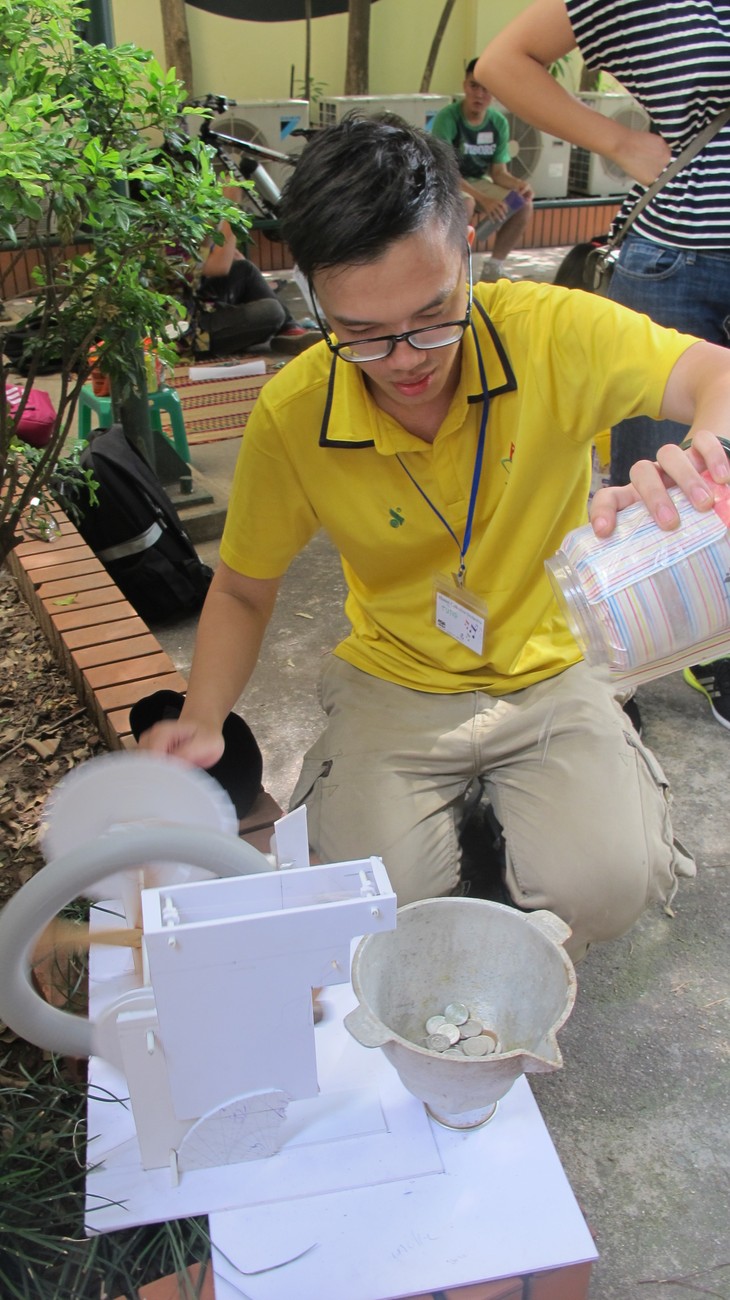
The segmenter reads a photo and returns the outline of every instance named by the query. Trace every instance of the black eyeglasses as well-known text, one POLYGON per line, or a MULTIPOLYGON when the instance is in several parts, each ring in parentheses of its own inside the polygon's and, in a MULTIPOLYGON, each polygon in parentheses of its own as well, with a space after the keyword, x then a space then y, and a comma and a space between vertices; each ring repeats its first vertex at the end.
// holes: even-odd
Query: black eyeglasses
POLYGON ((310 296, 317 321, 327 345, 331 352, 346 362, 365 363, 383 359, 391 354, 398 342, 406 341, 416 350, 430 350, 455 344, 462 338, 470 323, 473 297, 471 248, 467 245, 468 273, 468 302, 464 319, 425 327, 399 334, 335 343, 323 321, 317 306, 311 279, 309 283, 310 296))

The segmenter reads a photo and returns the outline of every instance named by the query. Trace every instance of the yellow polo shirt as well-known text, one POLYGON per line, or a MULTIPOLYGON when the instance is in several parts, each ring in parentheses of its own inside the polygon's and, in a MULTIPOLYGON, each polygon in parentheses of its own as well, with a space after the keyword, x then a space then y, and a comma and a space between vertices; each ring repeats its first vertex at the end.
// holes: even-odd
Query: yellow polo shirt
POLYGON ((362 671, 420 691, 446 693, 479 689, 500 696, 556 674, 581 657, 552 596, 543 566, 569 530, 585 522, 590 475, 590 443, 596 432, 638 413, 658 418, 666 381, 678 357, 697 340, 656 326, 648 318, 592 295, 539 284, 477 285, 473 318, 487 376, 489 405, 485 452, 466 567, 465 588, 477 595, 488 611, 481 655, 439 631, 434 622, 434 576, 458 569, 459 547, 429 505, 430 501, 461 542, 465 530, 483 402, 475 339, 469 331, 461 344, 461 377, 448 415, 431 445, 410 434, 373 402, 358 366, 334 360, 323 342, 297 357, 263 388, 242 440, 220 555, 231 568, 254 578, 276 578, 321 527, 341 554, 348 591, 346 610, 352 630, 335 652, 362 671))

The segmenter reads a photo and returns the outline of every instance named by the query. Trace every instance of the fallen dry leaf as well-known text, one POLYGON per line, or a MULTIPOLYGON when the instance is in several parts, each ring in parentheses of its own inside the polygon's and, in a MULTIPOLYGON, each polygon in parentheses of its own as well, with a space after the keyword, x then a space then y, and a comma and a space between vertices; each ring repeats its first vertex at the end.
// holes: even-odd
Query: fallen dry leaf
POLYGON ((34 738, 28 738, 25 743, 34 750, 39 757, 44 759, 53 757, 57 751, 61 741, 61 737, 57 737, 47 740, 38 740, 34 738))
POLYGON ((0 906, 45 863, 37 842, 45 801, 61 775, 106 748, 93 721, 87 715, 12 577, 6 570, 0 570, 0 658, 6 661, 0 680, 0 840, 3 849, 0 864, 0 906))

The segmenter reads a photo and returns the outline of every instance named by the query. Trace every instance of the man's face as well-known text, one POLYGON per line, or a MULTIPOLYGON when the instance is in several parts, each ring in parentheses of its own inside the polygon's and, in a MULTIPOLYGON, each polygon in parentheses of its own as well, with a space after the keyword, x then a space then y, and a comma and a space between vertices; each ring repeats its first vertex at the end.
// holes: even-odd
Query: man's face
MULTIPOLYGON (((439 225, 435 223, 391 245, 379 259, 370 262, 325 269, 313 275, 314 288, 330 328, 341 342, 401 333, 464 318, 467 307, 465 264, 466 246, 448 239, 439 225)), ((442 417, 458 384, 461 342, 436 349, 418 350, 405 340, 397 343, 388 357, 359 365, 375 402, 408 428, 425 415, 424 408, 432 404, 442 417)))
POLYGON ((493 98, 489 91, 474 79, 473 75, 468 75, 463 82, 464 98, 462 107, 465 115, 469 120, 481 121, 485 115, 493 98))

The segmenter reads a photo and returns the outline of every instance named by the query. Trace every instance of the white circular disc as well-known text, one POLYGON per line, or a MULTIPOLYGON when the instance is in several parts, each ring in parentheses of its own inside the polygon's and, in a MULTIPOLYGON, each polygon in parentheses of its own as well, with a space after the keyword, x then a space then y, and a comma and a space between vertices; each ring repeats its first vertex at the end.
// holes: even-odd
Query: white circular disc
POLYGON ((221 1105, 199 1118, 184 1136, 178 1149, 178 1163, 181 1171, 201 1169, 269 1157, 279 1151, 283 1137, 283 1126, 290 1095, 281 1090, 273 1090, 243 1095, 221 1105))
MULTIPOLYGON (((49 862, 78 848, 112 829, 127 825, 155 825, 170 824, 208 829, 238 836, 238 821, 232 801, 217 781, 204 771, 176 758, 140 752, 118 752, 95 757, 69 772, 58 784, 47 800, 44 810, 41 846, 45 858, 49 862)), ((119 897, 119 877, 106 877, 88 895, 97 898, 119 897)), ((176 881, 199 879, 215 873, 198 868, 175 866, 176 881)), ((146 885, 170 883, 170 873, 163 868, 146 873, 146 885)))

